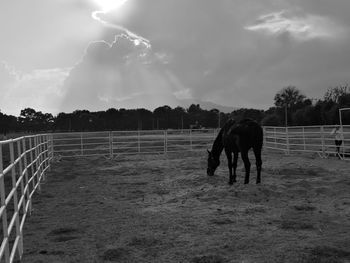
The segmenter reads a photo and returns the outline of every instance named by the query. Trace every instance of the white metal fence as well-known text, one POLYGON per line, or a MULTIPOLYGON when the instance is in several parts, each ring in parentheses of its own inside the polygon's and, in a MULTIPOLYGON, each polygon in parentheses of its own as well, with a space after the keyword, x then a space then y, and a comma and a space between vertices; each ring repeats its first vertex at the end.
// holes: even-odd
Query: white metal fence
MULTIPOLYGON (((40 188, 40 184, 53 157, 96 156, 101 155, 111 157, 123 154, 132 154, 165 153, 204 150, 211 147, 218 133, 218 129, 201 129, 199 130, 176 130, 132 131, 90 132, 74 133, 60 133, 26 136, 15 139, 0 141, 0 219, 2 223, 0 227, 0 233, 2 233, 0 251, 0 263, 13 263, 16 257, 21 258, 23 251, 23 227, 27 215, 31 213, 32 205, 32 197, 36 190, 40 188)), ((287 154, 293 152, 302 152, 317 153, 323 158, 335 153, 334 137, 331 132, 335 126, 297 126, 293 127, 264 127, 264 148, 283 151, 287 154)), ((350 159, 350 125, 341 127, 344 138, 340 156, 343 159, 350 159)))
POLYGON ((198 130, 162 130, 140 131, 121 131, 99 132, 61 133, 53 134, 53 150, 54 156, 68 157, 77 156, 93 156, 100 155, 112 157, 124 154, 129 154, 166 153, 187 151, 200 150, 210 147, 217 134, 217 129, 202 129, 198 130))
MULTIPOLYGON (((112 158, 117 155, 128 154, 167 153, 210 149, 214 140, 218 133, 218 129, 202 129, 196 130, 163 130, 141 131, 121 131, 99 132, 57 133, 53 134, 53 150, 54 156, 66 157, 103 155, 112 158)), ((306 126, 282 127, 269 127, 264 127, 264 145, 265 149, 272 149, 282 151, 286 153, 299 152, 317 153, 324 158, 331 154, 336 154, 336 149, 334 143, 334 137, 331 132, 335 126, 306 126)), ((350 126, 343 126, 343 134, 344 138, 340 156, 343 159, 348 159, 350 154, 350 126)))
POLYGON ((1 239, 0 254, 0 263, 11 263, 15 261, 16 257, 20 259, 23 253, 23 228, 27 215, 31 213, 32 205, 32 198, 37 189, 40 189, 40 183, 44 178, 46 170, 50 167, 50 162, 52 158, 52 136, 46 134, 42 135, 26 136, 0 142, 0 219, 2 223, 0 226, 1 239))
MULTIPOLYGON (((317 153, 320 157, 325 158, 332 154, 336 154, 335 139, 333 134, 331 134, 335 126, 294 126, 292 127, 264 127, 264 148, 270 149, 281 150, 288 154, 294 152, 302 152, 317 153)), ((342 126, 343 143, 340 148, 340 152, 339 156, 341 159, 348 160, 350 159, 350 124, 342 126)))

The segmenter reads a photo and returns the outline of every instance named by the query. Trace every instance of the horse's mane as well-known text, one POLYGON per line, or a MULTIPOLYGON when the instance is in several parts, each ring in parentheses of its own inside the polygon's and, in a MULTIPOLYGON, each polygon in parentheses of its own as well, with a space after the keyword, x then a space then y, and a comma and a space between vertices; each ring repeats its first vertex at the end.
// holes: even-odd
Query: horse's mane
POLYGON ((220 130, 215 140, 214 141, 212 148, 212 152, 214 156, 219 156, 224 148, 222 139, 224 134, 227 134, 232 126, 237 122, 233 119, 229 119, 220 130))

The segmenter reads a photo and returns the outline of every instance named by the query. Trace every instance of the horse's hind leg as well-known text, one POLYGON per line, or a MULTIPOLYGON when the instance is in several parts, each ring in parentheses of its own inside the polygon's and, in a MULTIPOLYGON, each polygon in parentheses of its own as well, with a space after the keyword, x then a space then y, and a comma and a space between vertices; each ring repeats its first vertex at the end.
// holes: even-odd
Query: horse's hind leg
POLYGON ((261 151, 261 147, 257 148, 253 148, 254 153, 255 155, 256 161, 257 177, 256 182, 257 184, 261 183, 261 172, 262 166, 261 151))
POLYGON ((234 181, 233 179, 232 168, 232 155, 231 151, 227 150, 225 150, 225 151, 227 158, 228 163, 229 175, 229 184, 231 184, 232 185, 234 181))
POLYGON ((245 179, 244 184, 248 184, 249 183, 250 169, 251 165, 248 157, 248 151, 241 151, 241 156, 244 163, 245 169, 245 179))
POLYGON ((238 156, 238 152, 234 152, 233 159, 233 182, 236 182, 236 172, 237 166, 238 156))

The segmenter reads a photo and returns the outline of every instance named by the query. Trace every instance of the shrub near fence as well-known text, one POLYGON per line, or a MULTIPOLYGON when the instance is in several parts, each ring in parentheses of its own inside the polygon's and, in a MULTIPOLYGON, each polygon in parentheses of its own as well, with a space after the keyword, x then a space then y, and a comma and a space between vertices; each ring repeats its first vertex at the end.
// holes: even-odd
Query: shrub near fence
POLYGON ((0 231, 1 235, 0 258, 0 263, 13 263, 16 257, 21 258, 23 253, 23 228, 27 215, 31 213, 32 205, 32 198, 37 189, 40 189, 40 182, 43 180, 45 173, 50 166, 50 162, 52 158, 52 139, 51 135, 46 134, 42 135, 26 136, 0 142, 0 218, 1 222, 0 231))

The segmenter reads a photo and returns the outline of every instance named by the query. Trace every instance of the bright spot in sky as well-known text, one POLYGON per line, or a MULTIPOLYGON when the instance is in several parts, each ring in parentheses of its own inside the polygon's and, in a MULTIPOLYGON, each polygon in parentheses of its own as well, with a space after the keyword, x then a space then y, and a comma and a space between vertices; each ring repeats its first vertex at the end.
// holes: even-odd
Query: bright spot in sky
POLYGON ((101 7, 103 12, 108 12, 115 9, 118 9, 128 1, 129 0, 93 0, 97 5, 101 7))

